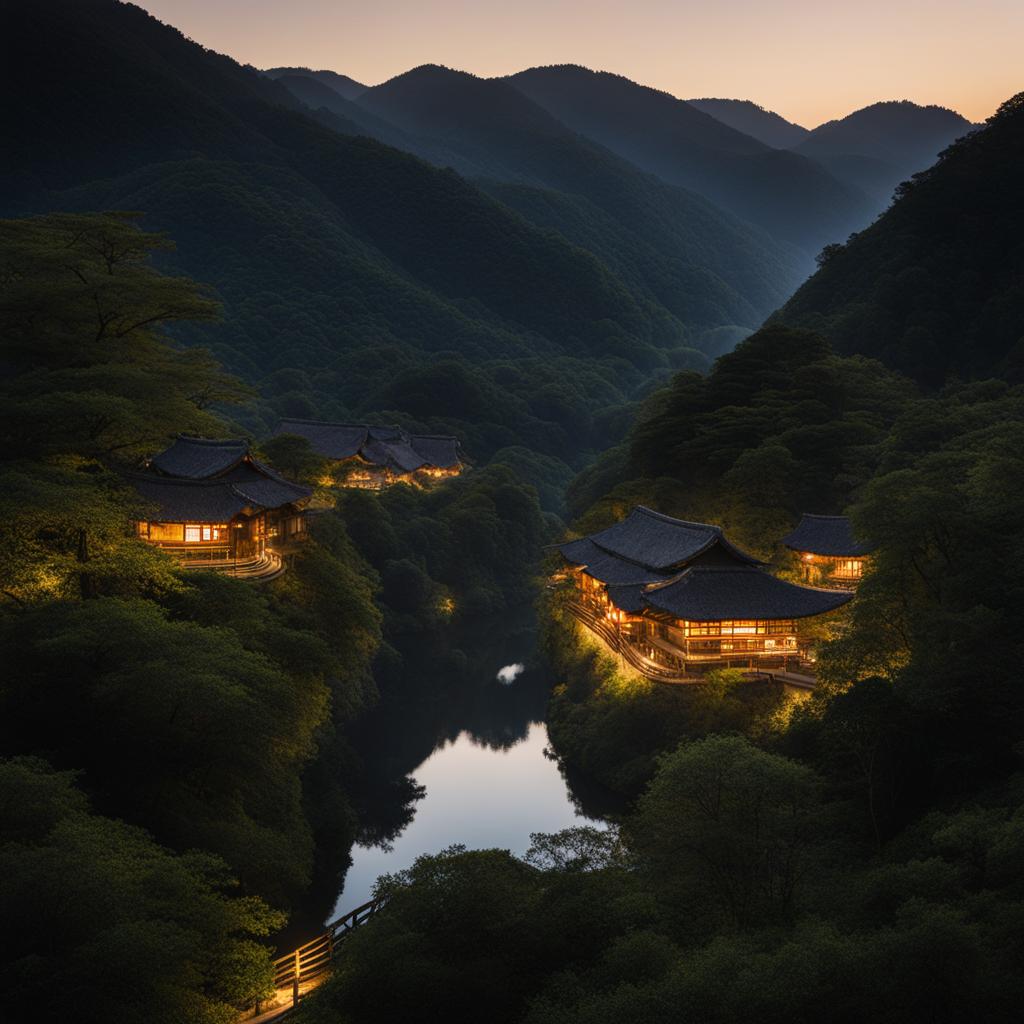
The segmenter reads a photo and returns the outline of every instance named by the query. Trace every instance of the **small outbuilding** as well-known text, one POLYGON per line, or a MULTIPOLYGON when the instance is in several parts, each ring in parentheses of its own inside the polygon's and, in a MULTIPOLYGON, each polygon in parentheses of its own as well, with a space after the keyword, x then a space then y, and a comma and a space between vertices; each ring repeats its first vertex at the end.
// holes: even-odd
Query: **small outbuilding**
POLYGON ((843 516, 821 515, 804 513, 794 530, 783 539, 783 544, 798 555, 803 576, 807 582, 819 586, 854 590, 862 578, 870 560, 870 555, 874 548, 873 544, 855 538, 849 518, 843 516))
POLYGON ((448 435, 411 434, 396 426, 384 427, 286 418, 280 422, 274 436, 295 435, 307 440, 312 450, 332 463, 331 482, 343 486, 380 490, 398 482, 422 486, 462 474, 466 464, 458 438, 448 435))

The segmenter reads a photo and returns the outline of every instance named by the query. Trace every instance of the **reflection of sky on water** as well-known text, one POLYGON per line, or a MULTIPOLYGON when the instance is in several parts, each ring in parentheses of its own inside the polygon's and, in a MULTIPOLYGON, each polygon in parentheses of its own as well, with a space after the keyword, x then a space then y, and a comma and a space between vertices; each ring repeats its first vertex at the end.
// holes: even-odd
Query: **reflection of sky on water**
POLYGON ((388 851, 357 846, 352 851, 353 862, 332 917, 337 917, 367 900, 378 874, 405 869, 422 853, 433 853, 458 842, 470 848, 504 848, 521 855, 529 848, 531 832, 554 832, 578 824, 599 824, 577 814, 556 763, 543 755, 549 739, 542 723, 532 723, 524 740, 504 750, 479 744, 465 731, 433 752, 413 773, 417 782, 426 787, 426 796, 417 803, 413 820, 388 851))
POLYGON ((514 663, 502 667, 497 673, 497 679, 505 685, 509 685, 524 671, 525 667, 523 663, 514 663))

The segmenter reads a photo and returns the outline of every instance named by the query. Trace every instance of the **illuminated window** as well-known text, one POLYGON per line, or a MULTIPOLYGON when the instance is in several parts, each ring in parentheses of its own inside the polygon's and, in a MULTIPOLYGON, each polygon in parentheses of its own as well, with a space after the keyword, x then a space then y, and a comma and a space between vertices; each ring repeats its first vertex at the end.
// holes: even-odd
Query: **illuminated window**
POLYGON ((184 538, 187 543, 207 543, 218 542, 227 538, 227 526, 223 524, 186 524, 184 528, 184 538))

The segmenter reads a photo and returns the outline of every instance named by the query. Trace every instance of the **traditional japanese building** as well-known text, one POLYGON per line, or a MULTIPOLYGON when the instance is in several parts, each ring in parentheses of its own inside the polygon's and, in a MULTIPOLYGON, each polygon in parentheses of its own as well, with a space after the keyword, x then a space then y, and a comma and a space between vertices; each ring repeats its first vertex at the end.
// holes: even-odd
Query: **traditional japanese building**
POLYGON ((858 585, 868 564, 873 545, 855 540, 848 517, 804 514, 795 529, 783 539, 783 544, 798 555, 804 580, 817 586, 853 589, 858 585))
POLYGON ((305 438, 317 454, 337 464, 332 473, 332 481, 342 486, 379 489, 401 482, 423 486, 444 478, 460 475, 466 465, 458 439, 453 436, 410 434, 398 427, 382 427, 292 419, 281 420, 275 435, 295 435, 305 438))
POLYGON ((770 575, 758 559, 731 544, 717 526, 682 521, 637 505, 625 520, 587 537, 559 546, 575 588, 572 603, 574 613, 642 672, 653 677, 691 677, 711 667, 794 669, 807 661, 811 645, 800 623, 833 610, 850 600, 852 594, 797 585, 770 575))
POLYGON ((153 517, 137 523, 138 536, 177 558, 186 567, 216 569, 238 576, 262 580, 282 571, 281 553, 291 544, 305 538, 305 509, 313 491, 283 478, 254 458, 244 440, 217 440, 180 436, 169 448, 149 460, 144 471, 130 476, 130 483, 153 510, 153 517))

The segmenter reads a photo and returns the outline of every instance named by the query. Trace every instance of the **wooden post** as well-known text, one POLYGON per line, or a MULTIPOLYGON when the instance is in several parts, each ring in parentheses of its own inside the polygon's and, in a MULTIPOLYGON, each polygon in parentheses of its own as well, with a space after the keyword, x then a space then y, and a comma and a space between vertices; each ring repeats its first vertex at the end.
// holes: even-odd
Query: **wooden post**
POLYGON ((301 965, 300 953, 298 949, 295 952, 295 958, 293 980, 293 1006, 297 1006, 299 1001, 299 986, 301 965))

